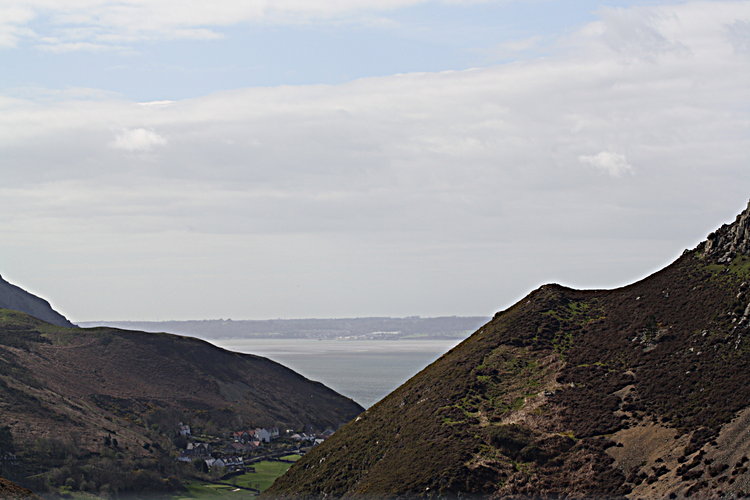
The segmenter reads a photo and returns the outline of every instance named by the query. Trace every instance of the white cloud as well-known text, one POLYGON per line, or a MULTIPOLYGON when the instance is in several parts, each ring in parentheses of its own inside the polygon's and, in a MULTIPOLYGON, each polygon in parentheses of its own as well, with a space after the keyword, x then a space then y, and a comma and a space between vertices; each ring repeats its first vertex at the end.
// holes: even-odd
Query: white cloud
POLYGON ((101 50, 101 45, 112 44, 119 45, 142 40, 165 39, 210 39, 221 38, 218 28, 249 22, 278 23, 294 23, 356 17, 366 19, 373 13, 433 2, 460 4, 478 3, 471 0, 303 0, 223 0, 219 2, 208 2, 192 0, 5 0, 0 8, 0 46, 14 47, 24 38, 46 38, 48 42, 41 45, 45 50, 52 51, 50 40, 57 40, 60 47, 57 51, 84 50, 101 50), (35 20, 42 33, 36 34, 27 28, 35 20))
POLYGON ((155 146, 161 146, 167 143, 166 139, 152 130, 141 128, 136 128, 123 131, 117 135, 111 145, 113 148, 133 152, 143 152, 152 150, 155 146))
POLYGON ((664 27, 672 22, 680 22, 659 9, 632 9, 619 8, 615 9, 602 9, 602 26, 601 37, 607 46, 616 51, 631 57, 651 59, 662 53, 680 53, 687 50, 684 44, 665 33, 664 27))
POLYGON ((35 36, 35 33, 26 25, 34 19, 35 15, 34 11, 21 2, 16 3, 18 4, 0 5, 0 48, 7 48, 14 47, 19 43, 22 38, 35 36))
POLYGON ((115 50, 118 51, 125 50, 124 46, 119 46, 107 44, 84 42, 63 42, 56 39, 44 39, 36 46, 43 51, 52 53, 79 52, 102 52, 115 50))
POLYGON ((625 156, 621 154, 607 151, 603 151, 595 155, 583 155, 579 156, 579 160, 584 164, 589 165, 606 173, 613 177, 620 177, 624 174, 632 174, 633 168, 628 162, 625 156))
POLYGON ((737 52, 745 54, 750 54, 750 21, 736 21, 726 26, 727 34, 733 46, 737 52))
MULTIPOLYGON (((745 205, 750 188, 750 109, 747 105, 750 60, 726 29, 750 21, 749 2, 708 2, 630 11, 613 11, 598 23, 573 34, 552 57, 481 69, 363 79, 345 84, 238 89, 189 100, 140 104, 113 98, 43 102, 0 99, 0 162, 4 178, 0 193, 0 232, 12 235, 0 251, 3 262, 33 266, 61 283, 72 282, 95 269, 147 303, 134 316, 191 316, 204 314, 188 296, 197 287, 219 307, 227 295, 223 283, 242 283, 241 304, 219 314, 247 317, 243 304, 269 303, 268 290, 282 296, 261 315, 322 315, 326 310, 285 310, 326 283, 325 301, 357 313, 488 313, 544 280, 594 287, 621 283, 667 262, 745 205), (142 263, 164 283, 175 283, 174 305, 134 293, 154 278, 141 273, 142 263), (647 33, 641 45, 605 34, 612 24, 622 33, 647 33), (591 168, 616 177, 634 171, 627 183, 592 180, 591 168), (430 299, 445 305, 444 311, 423 308, 424 283, 430 283, 430 299), (185 269, 201 270, 204 282, 184 286, 185 269), (54 248, 56 263, 24 254, 54 248), (159 149, 159 155, 125 154, 159 149)), ((87 307, 94 284, 78 289, 69 309, 100 315, 87 307)), ((110 303, 134 303, 119 296, 110 303)))
POLYGON ((487 58, 492 61, 514 59, 519 59, 525 54, 540 47, 545 41, 543 36, 535 36, 512 40, 501 43, 491 48, 477 51, 482 54, 487 58))

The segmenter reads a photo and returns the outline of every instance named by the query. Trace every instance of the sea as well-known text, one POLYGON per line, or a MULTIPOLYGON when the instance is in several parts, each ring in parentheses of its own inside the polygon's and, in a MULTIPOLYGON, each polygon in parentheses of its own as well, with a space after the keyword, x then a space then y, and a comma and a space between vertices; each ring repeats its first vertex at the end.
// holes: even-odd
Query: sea
POLYGON ((221 339, 211 338, 210 342, 229 350, 263 356, 278 362, 312 380, 318 381, 343 395, 348 396, 367 409, 459 343, 461 339, 435 340, 327 340, 305 339, 245 339, 231 338, 221 339))

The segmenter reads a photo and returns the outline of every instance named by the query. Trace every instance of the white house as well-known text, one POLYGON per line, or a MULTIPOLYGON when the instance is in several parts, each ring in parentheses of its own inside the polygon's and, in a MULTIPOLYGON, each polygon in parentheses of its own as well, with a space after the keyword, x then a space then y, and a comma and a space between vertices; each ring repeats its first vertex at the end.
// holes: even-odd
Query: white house
POLYGON ((270 431, 264 428, 256 428, 253 432, 256 440, 264 442, 271 442, 272 435, 270 431))

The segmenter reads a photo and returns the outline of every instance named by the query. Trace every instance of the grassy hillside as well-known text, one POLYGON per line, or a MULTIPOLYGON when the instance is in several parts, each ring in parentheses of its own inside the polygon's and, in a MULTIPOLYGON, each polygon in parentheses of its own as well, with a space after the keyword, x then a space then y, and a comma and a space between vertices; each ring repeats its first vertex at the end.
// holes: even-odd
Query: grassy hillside
POLYGON ((300 455, 289 455, 282 458, 286 461, 261 461, 253 464, 254 471, 235 476, 223 481, 211 483, 196 481, 187 484, 187 491, 175 496, 172 500, 183 500, 226 499, 243 500, 257 497, 257 491, 263 491, 269 488, 276 479, 288 470, 292 462, 299 459, 300 455))
POLYGON ((16 462, 0 461, 1 472, 38 491, 70 481, 98 490, 105 486, 116 491, 139 489, 173 491, 179 483, 173 442, 179 422, 189 422, 195 432, 217 435, 238 429, 259 426, 335 428, 358 414, 363 409, 351 400, 272 361, 256 356, 230 352, 199 340, 167 334, 155 334, 106 328, 74 329, 53 326, 19 312, 0 309, 0 457, 7 453, 16 454, 16 462))
POLYGON ((546 285, 495 317, 470 337, 308 454, 268 490, 268 497, 430 497, 434 496, 547 497, 654 497, 743 495, 750 491, 750 385, 746 384, 750 365, 750 215, 746 210, 732 226, 724 226, 706 242, 665 269, 640 282, 617 290, 577 291, 557 285, 546 285))

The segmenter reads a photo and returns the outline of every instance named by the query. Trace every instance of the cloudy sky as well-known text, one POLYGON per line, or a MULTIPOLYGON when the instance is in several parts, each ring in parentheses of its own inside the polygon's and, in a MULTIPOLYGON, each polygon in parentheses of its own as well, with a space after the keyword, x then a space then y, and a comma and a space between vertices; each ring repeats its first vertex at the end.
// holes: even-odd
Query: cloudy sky
POLYGON ((667 264, 745 207, 750 196, 750 1, 421 0, 1 0, 0 13, 0 275, 48 299, 72 320, 315 317, 390 315, 491 315, 547 281, 588 288, 618 286, 638 279, 667 264))

